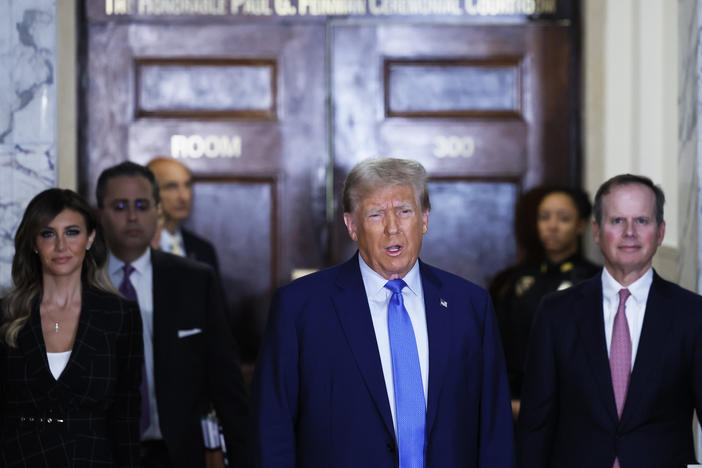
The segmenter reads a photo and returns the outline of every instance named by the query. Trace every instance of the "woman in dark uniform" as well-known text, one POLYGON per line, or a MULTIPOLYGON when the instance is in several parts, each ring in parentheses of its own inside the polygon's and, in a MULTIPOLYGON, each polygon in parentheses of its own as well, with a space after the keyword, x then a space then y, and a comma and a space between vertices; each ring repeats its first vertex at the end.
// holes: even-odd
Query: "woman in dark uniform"
POLYGON ((12 266, 13 287, 2 300, 0 338, 0 466, 21 468, 135 467, 139 465, 139 440, 140 390, 143 344, 138 306, 117 294, 104 270, 107 252, 90 207, 78 194, 69 190, 49 189, 37 195, 28 205, 15 237, 15 254, 12 266))
POLYGON ((512 269, 500 287, 493 291, 496 310, 506 361, 515 418, 519 410, 519 401, 523 378, 523 370, 531 326, 540 301, 545 294, 569 287, 596 274, 600 268, 583 257, 580 250, 581 237, 587 226, 591 212, 591 205, 586 194, 579 190, 568 188, 554 188, 544 191, 537 206, 536 225, 539 241, 543 250, 542 257, 512 269))

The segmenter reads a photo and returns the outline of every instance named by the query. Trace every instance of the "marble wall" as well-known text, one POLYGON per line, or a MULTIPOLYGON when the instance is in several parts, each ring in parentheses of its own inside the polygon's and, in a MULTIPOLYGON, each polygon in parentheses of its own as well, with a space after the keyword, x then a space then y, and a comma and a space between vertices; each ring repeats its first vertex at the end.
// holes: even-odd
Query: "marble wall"
MULTIPOLYGON (((678 5, 678 37, 679 41, 678 66, 679 75, 678 84, 678 115, 679 129, 678 133, 679 217, 681 221, 680 234, 679 271, 682 277, 690 277, 696 279, 697 291, 702 291, 702 239, 698 233, 702 233, 702 217, 699 212, 702 205, 702 144, 700 120, 702 113, 702 49, 702 25, 700 21, 702 9, 702 0, 679 0, 678 5)), ((702 454, 702 433, 698 424, 693 422, 698 460, 702 454)))
POLYGON ((0 4, 0 290, 10 285, 11 264, 14 251, 14 234, 25 207, 34 195, 44 189, 56 185, 56 25, 56 9, 55 0, 3 0, 0 4))
POLYGON ((699 209, 700 187, 698 171, 702 167, 699 163, 702 153, 700 149, 700 130, 698 122, 702 104, 699 100, 702 78, 700 71, 702 64, 702 53, 699 49, 700 37, 699 10, 702 6, 702 0, 681 0, 678 5, 678 36, 679 40, 678 69, 678 160, 679 232, 678 274, 681 279, 688 279, 683 284, 691 289, 699 291, 702 284, 699 273, 702 260, 699 256, 702 249, 698 249, 699 241, 699 232, 698 223, 701 218, 697 214, 699 209))

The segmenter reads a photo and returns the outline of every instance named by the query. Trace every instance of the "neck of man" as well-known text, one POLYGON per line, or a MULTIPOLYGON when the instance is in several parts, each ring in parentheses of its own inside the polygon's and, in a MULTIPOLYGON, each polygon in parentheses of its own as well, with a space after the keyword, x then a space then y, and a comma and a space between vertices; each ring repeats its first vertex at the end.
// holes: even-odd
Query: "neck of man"
POLYGON ((605 267, 611 276, 620 284, 625 287, 627 287, 643 276, 652 266, 652 261, 641 267, 626 269, 605 263, 605 267))
POLYGON ((126 248, 122 249, 109 246, 110 250, 115 257, 125 263, 132 263, 143 255, 149 247, 149 245, 139 249, 135 248, 126 248))
POLYGON ((164 218, 163 228, 167 230, 171 235, 175 234, 179 227, 179 221, 171 218, 166 218, 165 220, 164 218))

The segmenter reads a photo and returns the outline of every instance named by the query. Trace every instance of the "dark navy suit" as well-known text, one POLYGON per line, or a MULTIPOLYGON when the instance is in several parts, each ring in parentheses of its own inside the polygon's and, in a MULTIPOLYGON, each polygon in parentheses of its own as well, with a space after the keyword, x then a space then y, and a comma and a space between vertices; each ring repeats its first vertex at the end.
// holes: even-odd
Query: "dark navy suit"
POLYGON ((681 468, 694 463, 692 428, 693 409, 702 410, 702 297, 662 279, 654 272, 645 312, 644 320, 621 420, 617 416, 605 339, 601 275, 563 291, 546 296, 540 308, 533 330, 528 354, 519 425, 519 461, 521 467, 611 468, 616 455, 622 468, 681 468))
MULTIPOLYGON (((348 262, 302 278, 278 290, 274 298, 254 378, 253 393, 256 430, 257 467, 287 467, 382 468, 398 467, 398 457, 391 413, 367 298, 363 283, 357 254, 348 262)), ((490 299, 486 291, 463 279, 420 262, 420 270, 425 303, 429 349, 428 396, 425 437, 426 468, 467 467, 500 468, 513 466, 513 440, 510 404, 504 362, 490 299)))

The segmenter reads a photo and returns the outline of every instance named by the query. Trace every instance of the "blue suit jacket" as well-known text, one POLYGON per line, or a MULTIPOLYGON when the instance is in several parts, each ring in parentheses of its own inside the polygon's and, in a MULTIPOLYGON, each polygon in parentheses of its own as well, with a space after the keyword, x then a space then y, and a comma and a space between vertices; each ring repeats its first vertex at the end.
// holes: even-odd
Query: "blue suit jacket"
POLYGON ((693 409, 702 410, 702 297, 662 279, 655 272, 646 306, 642 331, 621 419, 617 415, 605 339, 600 275, 561 292, 546 296, 542 303, 533 328, 527 362, 519 425, 519 465, 524 468, 568 467, 573 468, 611 468, 617 456, 622 468, 683 468, 694 461, 692 430, 693 409))
MULTIPOLYGON (((288 467, 380 468, 399 466, 390 408, 368 303, 356 254, 349 262, 302 278, 278 290, 273 301, 253 383, 253 396, 256 431, 257 467, 288 467)), ((470 282, 420 262, 420 269, 425 301, 429 350, 429 375, 425 446, 426 468, 467 467, 500 468, 513 466, 513 434, 508 389, 503 357, 490 299, 486 292, 470 282)))

